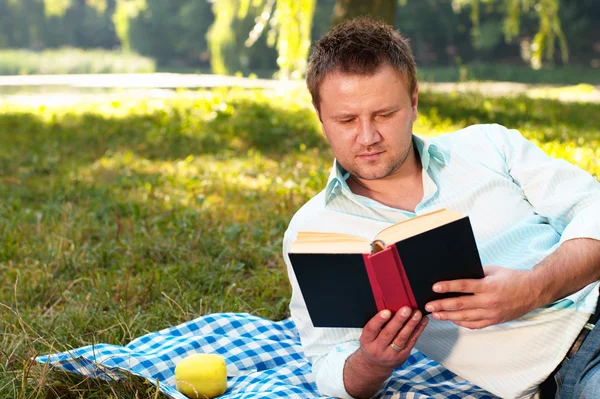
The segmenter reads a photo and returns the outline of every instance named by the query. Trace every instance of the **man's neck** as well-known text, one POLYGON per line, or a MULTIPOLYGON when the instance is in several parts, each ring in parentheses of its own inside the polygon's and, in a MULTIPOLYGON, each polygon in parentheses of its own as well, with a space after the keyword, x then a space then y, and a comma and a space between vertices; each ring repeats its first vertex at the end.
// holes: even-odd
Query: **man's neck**
POLYGON ((352 175, 348 178, 347 183, 351 191, 355 194, 370 198, 385 205, 395 208, 412 212, 421 201, 423 197, 422 166, 419 154, 415 146, 412 152, 399 169, 390 175, 380 179, 372 180, 364 180, 352 175))

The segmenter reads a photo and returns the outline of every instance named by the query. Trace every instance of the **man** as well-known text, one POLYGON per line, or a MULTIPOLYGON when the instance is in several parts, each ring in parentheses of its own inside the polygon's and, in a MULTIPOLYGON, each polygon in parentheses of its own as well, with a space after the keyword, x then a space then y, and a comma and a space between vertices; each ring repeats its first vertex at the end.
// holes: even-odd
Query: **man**
MULTIPOLYGON (((326 188, 302 207, 293 218, 284 238, 284 256, 293 290, 290 309, 299 331, 305 353, 311 360, 318 388, 323 395, 364 398, 374 396, 395 368, 403 364, 414 346, 459 375, 501 397, 532 397, 538 386, 560 364, 594 312, 598 296, 600 273, 600 185, 592 176, 566 162, 550 158, 515 131, 496 125, 474 126, 428 141, 413 135, 412 126, 417 117, 418 93, 415 62, 407 42, 394 28, 363 18, 339 24, 313 46, 306 79, 321 126, 336 159, 326 188), (486 275, 482 280, 460 280, 435 283, 434 291, 472 294, 428 303, 431 319, 406 307, 395 314, 384 310, 369 321, 363 329, 313 327, 287 255, 298 231, 323 231, 357 234, 369 238, 389 224, 442 208, 454 209, 470 217, 486 275)), ((557 374, 564 379, 560 397, 573 398, 576 391, 599 398, 600 386, 600 335, 597 328, 586 338, 580 350, 557 374)))

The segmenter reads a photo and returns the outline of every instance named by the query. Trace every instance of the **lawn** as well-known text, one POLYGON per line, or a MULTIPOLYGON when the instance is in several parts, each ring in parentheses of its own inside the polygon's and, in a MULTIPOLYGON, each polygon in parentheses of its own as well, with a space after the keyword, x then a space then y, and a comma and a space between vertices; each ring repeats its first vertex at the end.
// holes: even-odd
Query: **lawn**
MULTIPOLYGON (((162 397, 153 386, 133 378, 123 383, 101 383, 43 369, 30 360, 33 356, 99 342, 125 344, 137 336, 214 312, 248 312, 271 319, 286 319, 290 291, 280 253, 283 233, 294 211, 324 187, 332 160, 305 93, 276 93, 230 89, 179 93, 174 99, 126 99, 64 107, 0 106, 0 337, 0 397, 22 398, 51 398, 66 394, 72 398, 162 397)), ((420 117, 414 130, 431 136, 475 123, 497 122, 518 129, 553 156, 567 159, 600 178, 600 105, 518 97, 509 99, 470 95, 422 93, 420 101, 420 117)))

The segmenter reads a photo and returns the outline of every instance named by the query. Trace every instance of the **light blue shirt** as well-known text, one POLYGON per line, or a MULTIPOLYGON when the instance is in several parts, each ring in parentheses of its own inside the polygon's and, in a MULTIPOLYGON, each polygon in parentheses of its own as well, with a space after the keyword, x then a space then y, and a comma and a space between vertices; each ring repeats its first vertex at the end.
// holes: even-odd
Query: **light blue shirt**
MULTIPOLYGON (((312 363, 318 387, 322 394, 349 398, 343 383, 343 367, 346 360, 357 348, 362 329, 313 327, 287 255, 298 231, 321 231, 353 234, 372 239, 378 231, 396 222, 442 208, 454 210, 470 217, 482 262, 520 270, 530 270, 564 242, 574 238, 590 238, 600 240, 600 184, 588 173, 564 161, 551 158, 515 130, 510 130, 498 125, 476 125, 451 134, 427 140, 414 136, 414 143, 421 157, 424 195, 414 212, 392 208, 371 199, 353 194, 346 183, 348 174, 335 162, 325 189, 306 204, 296 213, 285 233, 283 251, 293 291, 290 306, 292 316, 298 327, 304 350, 312 363)), ((529 397, 537 392, 537 387, 563 358, 594 308, 598 297, 598 286, 596 282, 563 299, 511 322, 478 330, 469 330, 447 322, 432 320, 418 341, 417 348, 464 378, 502 397, 529 397)), ((568 264, 564 275, 568 278, 568 264)))

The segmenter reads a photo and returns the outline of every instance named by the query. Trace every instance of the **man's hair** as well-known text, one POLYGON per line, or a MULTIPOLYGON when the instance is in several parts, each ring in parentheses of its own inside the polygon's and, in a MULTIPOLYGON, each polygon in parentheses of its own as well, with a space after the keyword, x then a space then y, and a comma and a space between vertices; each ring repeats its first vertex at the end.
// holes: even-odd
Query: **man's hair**
POLYGON ((320 87, 327 74, 334 73, 353 74, 366 76, 375 74, 383 64, 388 63, 398 72, 404 76, 411 96, 417 85, 416 66, 412 52, 407 39, 398 31, 391 26, 383 22, 366 17, 359 17, 342 22, 334 27, 324 36, 315 43, 312 49, 307 70, 306 82, 313 101, 318 108, 320 104, 320 87))

